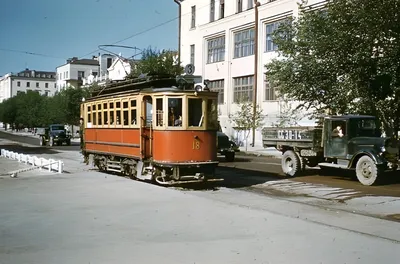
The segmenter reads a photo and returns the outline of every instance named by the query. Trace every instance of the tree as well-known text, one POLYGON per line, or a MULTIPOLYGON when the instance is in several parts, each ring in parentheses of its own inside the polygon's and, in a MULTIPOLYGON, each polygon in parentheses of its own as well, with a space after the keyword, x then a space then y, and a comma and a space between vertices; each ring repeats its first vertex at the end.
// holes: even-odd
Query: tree
POLYGON ((332 114, 354 113, 375 115, 383 122, 387 134, 397 135, 400 123, 400 63, 398 59, 400 52, 400 26, 397 11, 400 6, 400 0, 379 0, 375 1, 351 0, 328 0, 324 8, 319 10, 311 10, 302 2, 299 7, 300 15, 297 20, 289 19, 288 23, 284 23, 273 33, 273 40, 279 48, 279 57, 266 65, 266 78, 277 87, 280 93, 292 99, 302 102, 298 109, 314 109, 314 114, 325 112, 332 114))
POLYGON ((174 77, 183 73, 183 68, 177 60, 176 61, 177 54, 176 52, 168 50, 159 51, 150 47, 143 51, 142 58, 141 60, 136 62, 132 65, 132 69, 131 73, 126 78, 137 78, 142 74, 153 75, 166 76, 170 76, 174 77))
POLYGON ((253 117, 253 112, 254 106, 252 101, 251 101, 244 98, 238 101, 238 110, 233 114, 229 116, 230 120, 233 124, 233 128, 238 131, 243 132, 246 140, 246 152, 247 150, 247 140, 252 129, 256 129, 260 128, 263 124, 264 118, 263 111, 259 105, 256 106, 256 112, 254 120, 253 117))

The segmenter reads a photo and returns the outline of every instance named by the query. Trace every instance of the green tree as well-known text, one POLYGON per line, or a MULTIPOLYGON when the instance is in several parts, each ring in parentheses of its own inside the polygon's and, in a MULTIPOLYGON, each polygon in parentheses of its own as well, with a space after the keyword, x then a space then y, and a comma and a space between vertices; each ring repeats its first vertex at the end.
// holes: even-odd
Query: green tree
MULTIPOLYGON (((263 112, 261 108, 257 103, 256 107, 256 111, 255 118, 253 118, 254 108, 253 102, 244 98, 238 101, 238 110, 233 114, 229 115, 230 121, 232 124, 234 129, 238 131, 243 132, 246 142, 253 128, 257 129, 263 126, 264 117, 263 112)), ((246 144, 246 152, 247 150, 247 142, 246 144)))
POLYGON ((126 78, 137 78, 142 74, 164 76, 172 76, 174 77, 183 73, 183 68, 180 64, 176 59, 177 55, 177 52, 168 50, 159 51, 150 47, 143 51, 141 60, 137 61, 132 64, 132 69, 131 73, 126 78))
POLYGON ((400 64, 398 59, 400 54, 400 28, 398 12, 400 1, 396 0, 379 0, 375 1, 351 0, 328 0, 324 8, 319 10, 310 10, 304 3, 300 3, 298 20, 291 19, 281 25, 274 33, 273 38, 279 49, 279 57, 266 65, 266 75, 268 80, 279 89, 279 92, 289 98, 303 102, 299 108, 314 109, 314 113, 342 114, 347 113, 372 114, 377 116, 383 123, 387 134, 396 135, 399 130, 400 120, 400 64))

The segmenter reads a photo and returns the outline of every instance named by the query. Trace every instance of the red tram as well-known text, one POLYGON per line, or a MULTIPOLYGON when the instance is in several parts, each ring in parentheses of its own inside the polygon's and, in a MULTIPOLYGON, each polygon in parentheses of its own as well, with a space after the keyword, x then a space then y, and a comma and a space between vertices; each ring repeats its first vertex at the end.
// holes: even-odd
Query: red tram
POLYGON ((221 180, 215 178, 215 169, 218 165, 216 147, 218 124, 217 97, 218 93, 210 91, 207 86, 195 85, 199 81, 193 76, 179 76, 175 78, 152 78, 129 80, 107 85, 81 104, 81 116, 83 136, 82 152, 87 163, 91 157, 94 165, 102 171, 117 172, 135 179, 144 180, 151 180, 163 185, 221 180))

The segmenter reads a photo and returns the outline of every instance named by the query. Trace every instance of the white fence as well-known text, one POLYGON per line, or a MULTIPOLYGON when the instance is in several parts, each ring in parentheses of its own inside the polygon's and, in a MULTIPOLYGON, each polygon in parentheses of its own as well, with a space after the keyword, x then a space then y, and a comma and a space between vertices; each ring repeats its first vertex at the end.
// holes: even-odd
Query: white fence
POLYGON ((61 160, 47 159, 35 156, 28 155, 6 150, 5 149, 1 149, 1 157, 9 158, 10 159, 17 160, 18 162, 27 164, 32 165, 32 167, 19 170, 10 172, 11 176, 16 176, 17 173, 35 169, 47 169, 49 172, 54 171, 61 173, 63 172, 64 163, 61 160))

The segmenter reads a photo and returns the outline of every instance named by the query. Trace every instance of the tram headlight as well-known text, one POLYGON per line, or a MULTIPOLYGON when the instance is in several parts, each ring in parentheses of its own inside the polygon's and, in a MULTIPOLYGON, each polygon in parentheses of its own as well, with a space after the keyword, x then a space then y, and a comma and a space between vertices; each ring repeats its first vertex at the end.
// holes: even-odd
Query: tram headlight
POLYGON ((200 85, 196 85, 195 87, 195 91, 198 92, 202 91, 203 89, 204 88, 200 85))

